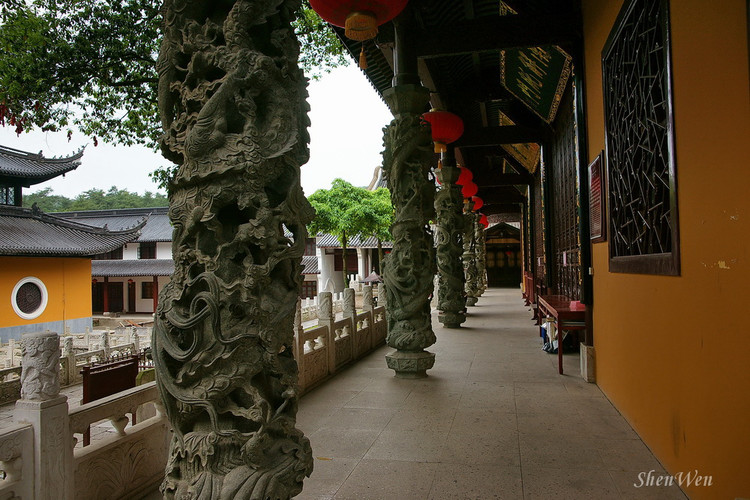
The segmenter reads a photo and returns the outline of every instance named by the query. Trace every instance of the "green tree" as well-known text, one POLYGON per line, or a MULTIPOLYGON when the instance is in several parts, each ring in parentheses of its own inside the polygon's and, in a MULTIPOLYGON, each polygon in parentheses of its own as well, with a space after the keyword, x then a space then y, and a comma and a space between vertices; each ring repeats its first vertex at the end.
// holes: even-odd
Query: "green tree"
POLYGON ((347 277, 346 254, 349 240, 353 237, 373 234, 372 218, 369 214, 369 208, 374 205, 367 202, 370 197, 370 193, 367 189, 355 186, 344 180, 338 178, 333 181, 330 189, 320 189, 308 197, 308 200, 316 211, 316 216, 307 228, 310 234, 326 233, 336 236, 342 246, 343 267, 342 272, 345 285, 347 277))
MULTIPOLYGON (((0 124, 14 126, 18 133, 35 128, 53 131, 76 131, 113 144, 145 144, 155 148, 161 131, 158 117, 156 60, 161 36, 159 29, 161 0, 3 0, 0 19, 0 124)), ((342 44, 305 1, 295 27, 303 49, 301 63, 306 72, 314 78, 346 62, 342 44)))
POLYGON ((48 187, 35 193, 28 194, 24 194, 22 198, 24 207, 31 207, 35 202, 39 209, 45 212, 55 212, 70 211, 72 200, 61 195, 56 195, 52 194, 52 188, 48 187))
POLYGON ((356 224, 360 229, 362 235, 372 236, 377 239, 378 259, 378 274, 382 275, 383 256, 382 241, 391 239, 391 234, 390 229, 395 217, 394 210, 391 203, 390 193, 388 189, 384 188, 379 188, 373 191, 364 190, 364 194, 361 199, 359 209, 357 213, 358 220, 356 224))
POLYGON ((51 188, 46 188, 35 193, 23 195, 23 203, 24 207, 30 207, 35 203, 43 212, 60 212, 84 210, 99 210, 129 208, 147 208, 168 206, 168 200, 166 196, 160 193, 155 194, 147 191, 142 195, 112 186, 108 191, 94 188, 84 192, 72 199, 59 195, 54 195, 51 188))

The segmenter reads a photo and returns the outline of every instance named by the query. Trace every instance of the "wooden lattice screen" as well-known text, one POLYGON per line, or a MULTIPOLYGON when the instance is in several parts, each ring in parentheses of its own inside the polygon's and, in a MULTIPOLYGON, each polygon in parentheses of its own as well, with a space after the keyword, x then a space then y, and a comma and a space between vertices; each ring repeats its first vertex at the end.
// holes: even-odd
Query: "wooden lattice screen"
POLYGON ((577 158, 572 86, 570 84, 562 98, 554 126, 556 133, 550 144, 549 154, 545 155, 548 162, 545 171, 550 177, 550 210, 551 260, 549 286, 554 293, 566 295, 574 300, 579 300, 581 292, 580 248, 577 186, 577 158))
POLYGON ((669 53, 669 17, 667 0, 631 0, 625 4, 605 46, 602 57, 606 127, 606 147, 608 175, 610 231, 610 271, 679 275, 679 237, 677 217, 677 198, 669 53))

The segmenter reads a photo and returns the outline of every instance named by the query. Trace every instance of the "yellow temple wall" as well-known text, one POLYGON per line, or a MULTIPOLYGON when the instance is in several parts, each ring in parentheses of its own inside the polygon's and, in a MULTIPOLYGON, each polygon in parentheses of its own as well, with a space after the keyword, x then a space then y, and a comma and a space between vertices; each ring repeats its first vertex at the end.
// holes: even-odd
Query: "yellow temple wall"
MULTIPOLYGON (((670 1, 672 44, 673 87, 681 265, 680 277, 612 273, 608 272, 608 242, 593 244, 594 292, 594 327, 597 383, 671 474, 694 472, 712 478, 712 486, 682 486, 692 499, 750 497, 750 474, 748 468, 750 433, 745 429, 750 413, 750 372, 747 311, 750 292, 750 90, 746 1, 738 0, 707 3, 697 0, 670 1)), ((605 147, 600 54, 621 6, 621 1, 583 0, 587 127, 590 161, 605 147)))
POLYGON ((90 327, 91 321, 91 260, 86 258, 0 257, 0 329, 3 342, 8 342, 8 336, 20 338, 19 332, 33 331, 40 329, 49 329, 61 334, 64 327, 79 323, 83 319, 90 327), (40 315, 32 319, 24 319, 15 312, 11 303, 14 287, 22 278, 34 277, 40 280, 47 289, 48 301, 46 308, 40 315))

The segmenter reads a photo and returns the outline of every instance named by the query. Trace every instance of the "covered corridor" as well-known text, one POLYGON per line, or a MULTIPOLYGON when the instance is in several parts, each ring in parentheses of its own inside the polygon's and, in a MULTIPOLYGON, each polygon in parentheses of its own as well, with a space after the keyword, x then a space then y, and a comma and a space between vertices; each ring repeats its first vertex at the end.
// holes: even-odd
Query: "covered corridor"
POLYGON ((397 379, 383 361, 389 347, 383 347, 301 398, 297 422, 312 443, 315 469, 298 498, 313 499, 574 498, 685 498, 679 488, 633 487, 651 470, 654 477, 666 474, 661 465, 596 385, 584 382, 580 376, 578 355, 565 355, 565 375, 557 374, 557 357, 542 352, 538 333, 517 289, 488 288, 461 329, 443 329, 433 313, 433 324, 438 340, 430 350, 436 353, 436 363, 426 379, 397 379))

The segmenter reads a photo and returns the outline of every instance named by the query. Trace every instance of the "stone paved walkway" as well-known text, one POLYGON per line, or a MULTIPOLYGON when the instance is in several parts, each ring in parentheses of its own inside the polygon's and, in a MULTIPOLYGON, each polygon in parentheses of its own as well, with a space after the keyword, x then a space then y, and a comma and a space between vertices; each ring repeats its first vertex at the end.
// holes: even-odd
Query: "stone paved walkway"
POLYGON ((297 423, 311 440, 316 466, 299 499, 539 499, 686 498, 678 488, 634 488, 640 471, 663 473, 662 466, 597 387, 581 380, 578 355, 565 355, 565 375, 557 375, 557 357, 543 352, 537 331, 517 289, 490 289, 485 293, 460 330, 443 329, 432 314, 438 342, 429 349, 437 354, 436 364, 425 380, 398 380, 384 364, 385 346, 302 398, 297 423))

